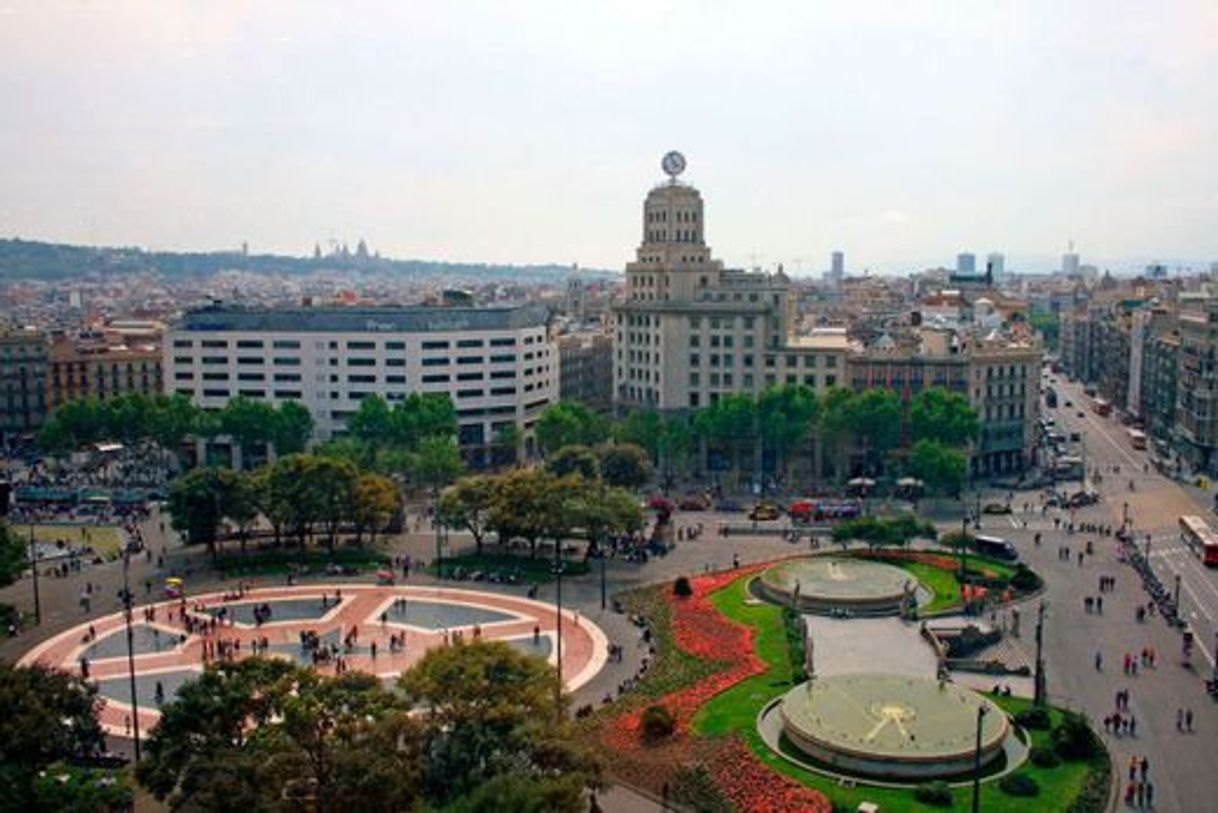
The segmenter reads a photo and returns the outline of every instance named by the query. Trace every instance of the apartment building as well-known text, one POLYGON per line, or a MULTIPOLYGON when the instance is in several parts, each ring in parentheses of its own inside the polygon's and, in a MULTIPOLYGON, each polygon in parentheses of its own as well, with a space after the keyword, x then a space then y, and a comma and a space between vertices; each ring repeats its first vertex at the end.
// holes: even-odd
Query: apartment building
POLYGON ((705 211, 700 191, 676 179, 679 172, 670 172, 670 179, 649 191, 644 202, 641 227, 642 239, 634 261, 626 264, 626 299, 614 305, 614 404, 620 409, 697 410, 732 392, 758 393, 777 383, 801 383, 819 390, 844 382, 846 341, 844 330, 821 329, 799 337, 794 330, 795 301, 790 281, 780 267, 773 273, 724 269, 705 242, 705 211))
POLYGON ((613 399, 613 335, 599 329, 560 334, 555 340, 559 358, 559 395, 562 400, 575 401, 599 412, 607 414, 612 411, 613 399))
POLYGON ((37 331, 13 328, 0 330, 0 433, 7 444, 35 431, 41 427, 47 415, 47 352, 45 336, 37 331))
POLYGON ((158 343, 126 344, 102 331, 86 331, 78 334, 53 336, 48 349, 49 372, 47 394, 47 410, 52 411, 67 401, 88 397, 103 399, 126 393, 159 394, 162 390, 162 349, 158 343))
POLYGON ((218 409, 236 395, 273 403, 296 400, 309 409, 315 421, 315 440, 325 440, 342 434, 361 399, 377 394, 392 403, 414 392, 448 394, 457 408, 461 445, 474 457, 487 452, 500 428, 515 424, 523 433, 527 450, 533 445, 532 428, 539 414, 559 397, 559 359, 549 332, 549 310, 539 304, 481 307, 315 307, 270 309, 218 305, 187 313, 170 330, 165 343, 164 360, 166 390, 190 395, 204 409, 218 409))

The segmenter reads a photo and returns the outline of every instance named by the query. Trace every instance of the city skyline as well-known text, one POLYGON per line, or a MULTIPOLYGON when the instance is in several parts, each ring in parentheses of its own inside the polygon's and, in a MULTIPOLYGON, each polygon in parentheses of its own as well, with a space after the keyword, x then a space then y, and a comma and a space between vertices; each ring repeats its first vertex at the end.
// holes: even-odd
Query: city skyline
POLYGON ((663 179, 658 158, 675 147, 690 160, 685 177, 709 199, 706 241, 731 267, 778 265, 799 276, 827 271, 831 250, 845 251, 847 272, 895 273, 953 265, 956 254, 1002 252, 1010 271, 1054 271, 1072 239, 1085 263, 1127 272, 1154 261, 1204 270, 1218 253, 1207 227, 1218 207, 1218 173, 1205 148, 1218 133, 1218 93, 1207 80, 1218 66, 1218 13, 1195 2, 1154 7, 1026 4, 1014 11, 968 5, 915 9, 896 4, 812 10, 795 6, 742 18, 726 5, 619 6, 598 10, 542 4, 470 10, 371 4, 357 15, 340 8, 190 4, 158 9, 140 3, 18 4, 2 5, 0 102, 14 115, 0 142, 0 217, 6 237, 203 252, 250 244, 250 251, 304 255, 331 236, 352 243, 361 236, 385 256, 464 262, 563 263, 621 271, 638 242, 640 190, 663 179))

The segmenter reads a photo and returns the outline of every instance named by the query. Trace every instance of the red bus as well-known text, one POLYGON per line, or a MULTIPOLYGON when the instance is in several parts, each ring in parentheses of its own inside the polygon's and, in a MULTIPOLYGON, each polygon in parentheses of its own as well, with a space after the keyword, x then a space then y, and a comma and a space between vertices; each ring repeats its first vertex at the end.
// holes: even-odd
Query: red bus
POLYGON ((1108 400, 1097 396, 1093 401, 1093 409, 1098 415, 1106 417, 1111 414, 1112 406, 1108 400))
POLYGON ((1179 522, 1182 541, 1197 554, 1204 564, 1208 566, 1218 566, 1218 537, 1201 516, 1180 516, 1179 522))

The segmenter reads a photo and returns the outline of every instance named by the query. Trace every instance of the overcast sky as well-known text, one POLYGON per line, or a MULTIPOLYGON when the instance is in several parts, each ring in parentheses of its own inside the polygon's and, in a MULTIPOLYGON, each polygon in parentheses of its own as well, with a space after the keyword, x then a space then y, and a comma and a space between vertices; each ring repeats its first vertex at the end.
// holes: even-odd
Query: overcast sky
POLYGON ((316 241, 359 239, 388 256, 502 262, 558 262, 619 269, 640 241, 640 200, 660 175, 661 153, 680 148, 707 203, 707 238, 717 255, 733 265, 784 263, 791 272, 819 273, 832 249, 843 249, 851 270, 897 271, 953 262, 958 251, 1005 251, 1009 266, 1048 269, 1073 238, 1084 260, 1120 268, 1153 259, 1218 261, 1218 1, 1157 0, 889 3, 845 2, 456 2, 301 2, 0 0, 0 235, 175 249, 219 249, 249 241, 251 250, 307 254, 316 241))

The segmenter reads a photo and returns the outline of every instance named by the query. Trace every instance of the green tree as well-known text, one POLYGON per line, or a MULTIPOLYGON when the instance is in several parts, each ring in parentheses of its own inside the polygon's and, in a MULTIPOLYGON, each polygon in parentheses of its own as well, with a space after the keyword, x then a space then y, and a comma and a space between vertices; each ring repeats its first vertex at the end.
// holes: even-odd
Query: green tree
POLYGON ((478 555, 482 554, 484 537, 490 528, 491 504, 495 486, 495 479, 485 475, 474 475, 461 478, 442 492, 440 500, 440 512, 448 525, 468 531, 473 537, 478 555))
POLYGON ((397 485, 391 478, 371 472, 363 472, 358 475, 355 481, 352 496, 353 514, 352 518, 357 530, 357 541, 361 538, 364 531, 368 530, 374 544, 378 530, 383 529, 401 510, 401 493, 397 485))
POLYGON ((821 401, 818 424, 823 441, 824 448, 833 452, 834 463, 833 468, 839 482, 848 471, 845 462, 848 442, 851 435, 851 406, 855 397, 849 389, 838 386, 829 389, 824 395, 821 401))
POLYGON ((171 515, 171 526, 184 537, 186 544, 205 545, 214 560, 216 553, 217 530, 223 517, 222 503, 224 487, 220 470, 213 468, 199 468, 191 471, 178 479, 171 485, 168 496, 168 505, 171 515))
POLYGON ((305 471, 306 478, 305 489, 318 509, 318 518, 325 529, 327 545, 332 554, 336 545, 338 531, 343 522, 354 518, 356 511, 356 490, 359 472, 356 466, 348 461, 309 456, 308 465, 305 471))
POLYGON ((514 469, 494 478, 487 520, 488 526, 495 531, 501 544, 506 544, 515 539, 523 539, 529 544, 531 556, 536 556, 537 544, 547 528, 544 515, 549 507, 546 501, 546 492, 554 486, 556 478, 547 471, 534 469, 514 469))
POLYGON ((418 444, 418 452, 414 455, 413 470, 419 482, 437 491, 450 483, 460 475, 463 465, 456 439, 453 435, 431 435, 421 439, 418 444))
POLYGON ((346 426, 350 437, 362 442, 364 449, 374 449, 389 446, 396 441, 394 430, 394 415, 386 401, 378 395, 374 394, 361 399, 357 410, 347 419, 346 426))
POLYGON ((230 469, 221 469, 216 472, 217 482, 218 509, 222 517, 237 526, 242 552, 245 551, 249 531, 258 519, 261 499, 258 489, 262 487, 264 480, 252 473, 237 472, 230 469))
POLYGON ((901 438, 902 408, 900 397, 888 389, 869 389, 854 397, 849 403, 846 413, 847 423, 851 434, 862 442, 866 467, 869 472, 876 472, 885 456, 899 445, 901 438))
POLYGON ((646 450, 654 464, 660 465, 665 424, 665 420, 657 410, 646 409, 632 411, 613 427, 613 439, 619 443, 633 444, 646 450))
POLYGON ((647 483, 652 473, 652 466, 647 453, 643 448, 632 443, 603 444, 596 450, 599 461, 599 471, 606 484, 620 487, 638 489, 647 483))
POLYGON ((271 404, 239 396, 230 400, 221 411, 218 416, 220 432, 230 437, 245 460, 256 445, 272 443, 274 436, 274 429, 276 422, 276 410, 271 404))
POLYGON ((314 425, 312 415, 306 407, 297 401, 286 401, 281 403, 276 411, 275 419, 272 426, 271 440, 277 455, 283 455, 304 452, 313 431, 314 425))
POLYGON ((570 474, 578 474, 588 480, 595 480, 600 476, 598 456, 587 446, 574 444, 562 447, 548 456, 545 468, 556 476, 560 477, 570 474))
POLYGON ((786 480, 791 452, 801 447, 812 428, 817 415, 819 403, 815 393, 805 385, 780 385, 769 388, 762 393, 757 402, 758 421, 764 447, 775 455, 778 471, 786 480))
POLYGON ((925 482, 927 486, 933 490, 950 495, 959 495, 967 474, 968 462, 965 453, 933 440, 921 439, 914 444, 909 463, 910 470, 925 482))
POLYGON ((496 428, 492 444, 497 457, 496 464, 514 465, 518 462, 521 448, 524 440, 523 435, 518 425, 514 423, 505 423, 496 428))
POLYGON ((585 808, 584 787, 599 782, 600 767, 593 755, 578 746, 556 694, 556 671, 541 659, 520 653, 503 643, 478 641, 429 650, 416 666, 401 676, 399 686, 412 704, 424 710, 427 762, 423 776, 429 798, 441 806, 467 797, 462 810, 545 809, 575 813, 585 808), (494 806, 494 796, 486 796, 485 785, 494 782, 496 788, 513 787, 510 798, 521 798, 519 784, 529 785, 529 799, 548 789, 546 808, 494 806), (564 776, 563 793, 553 793, 564 776))
POLYGON ((684 418, 675 416, 664 420, 659 445, 660 466, 666 481, 675 473, 687 473, 692 449, 694 445, 694 436, 688 423, 684 418))
POLYGON ((719 449, 729 456, 733 471, 741 471, 743 454, 753 448, 757 433, 757 415, 756 404, 751 395, 744 393, 733 393, 725 395, 697 413, 694 422, 694 430, 709 446, 719 449))
POLYGON ((964 447, 977 438, 980 430, 980 424, 976 410, 971 406, 966 396, 940 387, 934 387, 923 391, 913 398, 910 405, 910 427, 913 440, 929 440, 953 447, 964 447))
POLYGON ((27 541, 18 536, 6 522, 0 520, 0 587, 8 586, 18 580, 28 565, 27 541))
POLYGON ((456 410, 447 393, 412 393, 394 407, 391 418, 391 433, 395 444, 409 451, 417 451, 426 438, 440 436, 456 438, 458 430, 456 410))
POLYGON ((0 792, 3 796, 0 806, 7 810, 55 810, 36 803, 39 795, 35 786, 39 771, 58 761, 76 761, 96 755, 104 745, 102 732, 96 718, 96 690, 78 677, 40 665, 24 667, 0 663, 0 703, 6 711, 0 720, 0 792))
POLYGON ((594 446, 607 439, 609 432, 608 422, 605 418, 582 404, 568 401, 561 401, 546 409, 539 418, 535 428, 536 438, 544 453, 548 454, 553 453, 564 447, 573 445, 594 446))

